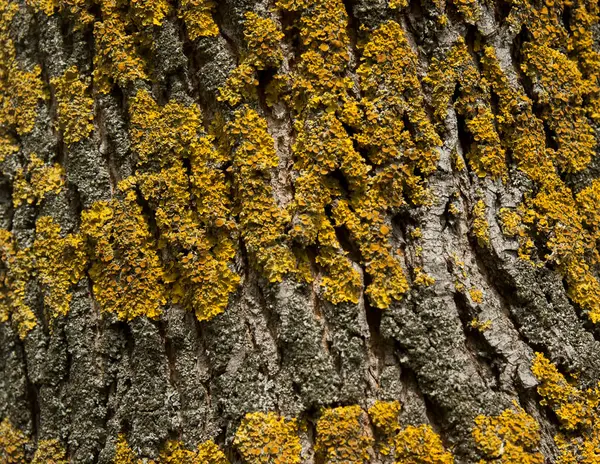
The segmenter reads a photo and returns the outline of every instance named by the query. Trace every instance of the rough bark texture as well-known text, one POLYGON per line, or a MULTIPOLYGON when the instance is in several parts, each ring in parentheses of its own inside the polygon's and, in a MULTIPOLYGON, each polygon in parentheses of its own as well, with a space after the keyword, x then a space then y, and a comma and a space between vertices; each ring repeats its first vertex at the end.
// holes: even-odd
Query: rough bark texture
MULTIPOLYGON (((322 285, 326 270, 317 259, 322 242, 292 236, 299 215, 297 181, 300 176, 298 138, 299 127, 328 106, 320 102, 310 110, 294 108, 294 103, 319 90, 286 90, 270 101, 268 87, 276 78, 298 72, 305 51, 300 24, 313 3, 225 0, 207 9, 219 31, 194 36, 175 2, 159 19, 160 1, 141 5, 141 20, 123 29, 135 39, 146 75, 118 79, 117 72, 130 70, 115 59, 107 85, 96 72, 100 38, 96 22, 108 22, 110 8, 101 2, 53 4, 44 13, 42 3, 5 3, 18 7, 3 29, 14 46, 16 68, 30 73, 38 64, 44 96, 34 99, 34 125, 23 129, 15 117, 4 120, 0 225, 12 234, 2 246, 34 251, 40 217, 52 216, 64 236, 82 237, 87 265, 68 287, 68 310, 54 315, 46 297, 53 287, 43 281, 37 251, 27 275, 23 301, 34 313, 35 326, 22 331, 14 299, 9 299, 0 331, 0 415, 29 438, 22 460, 29 462, 39 441, 59 439, 72 463, 112 463, 120 433, 138 458, 157 459, 168 440, 179 440, 188 450, 212 438, 235 464, 244 460, 233 440, 243 416, 260 410, 306 421, 301 436, 303 462, 342 462, 315 455, 316 423, 327 408, 358 405, 365 411, 377 400, 401 402, 399 426, 430 424, 457 462, 475 462, 483 456, 472 436, 476 416, 498 416, 517 402, 540 426, 539 450, 550 463, 560 456, 554 438, 563 425, 549 404, 543 406, 531 368, 535 352, 541 352, 565 374, 580 374, 575 385, 591 388, 600 377, 600 334, 591 319, 595 304, 572 295, 577 281, 552 239, 565 222, 538 204, 534 220, 519 212, 525 232, 503 233, 502 210, 518 211, 517 207, 550 188, 527 169, 501 119, 506 103, 482 60, 491 46, 508 85, 529 100, 507 110, 513 115, 529 103, 529 116, 541 124, 544 146, 559 153, 567 143, 559 121, 582 118, 592 139, 591 158, 575 166, 575 154, 556 155, 553 169, 572 199, 599 175, 598 158, 594 157, 598 114, 591 109, 597 97, 595 62, 566 40, 535 38, 531 17, 513 18, 520 9, 541 11, 545 4, 496 1, 444 4, 413 0, 407 5, 379 0, 324 1, 341 7, 343 28, 348 37, 347 59, 337 77, 351 80, 352 87, 332 105, 364 99, 387 83, 369 90, 357 70, 362 63, 382 63, 387 56, 365 59, 364 48, 378 28, 395 21, 413 52, 422 101, 418 103, 442 144, 433 143, 434 169, 416 168, 411 172, 429 188, 430 202, 414 199, 405 183, 405 204, 379 207, 386 244, 399 261, 410 288, 394 296, 381 308, 363 292, 374 278, 366 273, 365 245, 344 221, 332 219, 339 200, 354 195, 353 167, 330 169, 323 177, 337 180, 340 190, 322 208, 361 283, 358 298, 328 298, 322 285), (133 139, 132 101, 144 91, 162 108, 169 102, 200 108, 203 121, 198 134, 212 133, 223 159, 210 165, 225 177, 234 256, 228 263, 232 288, 223 312, 203 318, 170 295, 144 303, 124 316, 97 297, 92 266, 98 251, 94 244, 109 233, 104 229, 96 236, 81 231, 82 214, 100 202, 123 201, 125 216, 141 216, 160 267, 153 286, 170 286, 165 264, 183 259, 173 251, 168 229, 157 215, 161 197, 145 194, 141 182, 132 188, 132 203, 116 184, 139 171, 158 172, 179 155, 185 172, 190 173, 190 157, 174 147, 185 137, 168 125, 162 141, 173 131, 176 139, 154 164, 133 139), (238 108, 250 108, 265 122, 275 148, 276 163, 257 170, 270 176, 267 191, 280 211, 286 210, 281 241, 288 250, 305 252, 313 278, 310 283, 288 269, 269 274, 265 269, 288 258, 280 253, 269 264, 244 228, 244 212, 252 198, 248 171, 236 164, 241 142, 233 137, 238 108), (275 59, 254 59, 250 90, 233 105, 218 96, 235 68, 253 55, 243 31, 250 11, 270 20, 283 33, 275 59), (570 98, 568 83, 540 68, 527 73, 527 44, 543 41, 575 67, 584 90, 570 98), (435 63, 442 63, 461 39, 472 65, 456 65, 459 77, 449 78, 448 103, 436 98, 435 63), (62 186, 38 195, 30 166, 34 155, 46 166, 61 165, 62 186), (73 95, 93 97, 93 126, 68 134, 69 118, 78 130, 89 114, 73 95), (493 123, 478 134, 472 108, 488 109, 493 123), (61 101, 58 81, 72 65, 84 92, 68 81, 61 101), (583 108, 581 117, 568 112, 554 114, 561 88, 570 107, 583 108), (24 176, 34 192, 15 203, 18 176, 24 176), (487 165, 478 149, 487 143, 496 154, 487 165), (530 260, 518 249, 531 236, 530 260), (498 145, 482 139, 491 132, 498 133, 498 145), (476 72, 474 83, 460 82, 470 72, 476 72), (84 22, 80 11, 87 11, 93 19, 84 22), (76 102, 61 111, 60 101, 76 102)), ((549 7, 552 26, 572 38, 580 27, 593 34, 587 52, 598 49, 598 24, 577 24, 577 8, 597 8, 582 1, 549 7)), ((340 116, 340 126, 372 174, 389 162, 372 161, 383 147, 359 142, 362 126, 340 116)), ((409 104, 395 115, 414 140, 420 131, 409 104)), ((4 255, 4 293, 14 292, 14 264, 4 255)), ((399 144, 398 160, 411 150, 415 160, 427 149, 399 144)), ((595 273, 594 239, 581 259, 595 273)), ((592 218, 577 223, 589 236, 596 237, 592 218)), ((394 462, 372 448, 368 462, 394 462)), ((408 85, 398 91, 410 103, 414 90, 408 85)), ((135 3, 113 6, 128 16, 135 3)), ((573 213, 586 217, 581 200, 573 213)), ((380 432, 366 424, 367 435, 380 432)), ((205 201, 200 194, 189 203, 205 201)), ((110 45, 127 51, 123 43, 110 45)))

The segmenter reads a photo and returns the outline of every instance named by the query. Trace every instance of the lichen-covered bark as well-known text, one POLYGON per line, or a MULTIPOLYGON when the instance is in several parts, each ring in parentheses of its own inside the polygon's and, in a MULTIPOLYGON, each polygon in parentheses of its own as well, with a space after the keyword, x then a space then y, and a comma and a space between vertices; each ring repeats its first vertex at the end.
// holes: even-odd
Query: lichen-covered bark
POLYGON ((599 217, 600 24, 598 3, 586 0, 450 0, 228 0, 222 1, 0 0, 0 462, 163 463, 541 463, 595 463, 600 459, 600 344, 599 217))

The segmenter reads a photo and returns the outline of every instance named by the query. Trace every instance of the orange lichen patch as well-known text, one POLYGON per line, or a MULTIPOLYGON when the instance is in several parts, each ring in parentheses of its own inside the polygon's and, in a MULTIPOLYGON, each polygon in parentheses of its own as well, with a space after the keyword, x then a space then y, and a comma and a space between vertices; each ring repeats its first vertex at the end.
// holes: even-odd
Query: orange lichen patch
POLYGON ((49 440, 42 440, 38 442, 36 451, 30 464, 69 464, 65 448, 62 445, 58 439, 51 439, 49 440))
POLYGON ((366 415, 359 406, 347 406, 323 410, 322 414, 317 423, 317 434, 315 452, 327 463, 332 464, 336 463, 357 464, 369 462, 371 447, 373 440, 367 433, 365 426, 366 422, 366 415))
POLYGON ((15 240, 10 232, 0 229, 0 322, 6 322, 10 320, 15 327, 21 339, 24 339, 27 335, 37 324, 36 316, 25 301, 26 286, 32 275, 33 265, 30 249, 19 249, 15 240))
POLYGON ((118 184, 123 198, 97 202, 89 209, 82 213, 81 232, 88 242, 93 256, 89 273, 93 283, 94 295, 103 311, 116 313, 120 319, 129 320, 139 316, 158 317, 161 312, 161 306, 166 303, 163 273, 154 245, 154 241, 140 207, 136 201, 136 194, 126 180, 118 184))
POLYGON ((228 135, 227 139, 233 158, 233 170, 236 201, 236 213, 239 218, 240 231, 246 247, 252 259, 265 274, 270 282, 280 282, 285 275, 296 270, 295 258, 288 245, 285 229, 290 220, 289 215, 276 204, 270 182, 271 170, 277 166, 278 160, 275 150, 273 139, 268 132, 265 119, 252 109, 246 107, 235 112, 233 120, 225 126, 225 131, 228 135))
POLYGON ((96 90, 101 93, 108 93, 114 84, 124 87, 138 79, 146 79, 147 75, 145 69, 146 65, 139 52, 135 37, 126 32, 126 24, 116 13, 109 10, 102 21, 94 24, 95 49, 93 78, 96 90))
POLYGON ((286 419, 274 413, 265 413, 258 412, 246 414, 236 432, 234 444, 244 461, 249 464, 262 464, 279 463, 300 464, 301 447, 298 432, 298 425, 296 419, 286 419))
POLYGON ((25 462, 25 447, 29 442, 25 434, 13 426, 8 418, 5 418, 0 424, 0 462, 7 464, 21 464, 25 462))
POLYGON ((64 186, 64 172, 62 168, 59 164, 49 165, 45 165, 43 161, 34 154, 31 154, 30 161, 25 170, 19 168, 15 174, 12 197, 14 206, 17 207, 23 203, 34 204, 40 203, 48 193, 58 194, 64 186))
POLYGON ((272 67, 278 67, 283 58, 280 43, 284 36, 279 26, 270 18, 261 17, 252 11, 245 14, 244 34, 246 49, 238 67, 232 71, 225 85, 219 89, 219 100, 228 102, 232 106, 238 105, 241 101, 254 95, 258 84, 257 71, 272 67))
POLYGON ((506 179, 507 169, 504 150, 501 144, 499 135, 496 129, 494 115, 491 108, 491 95, 489 86, 480 74, 471 55, 462 37, 448 52, 443 60, 433 59, 425 81, 433 85, 433 103, 435 108, 434 113, 440 122, 446 117, 449 104, 458 83, 458 97, 454 105, 457 113, 465 118, 466 128, 472 138, 471 146, 467 156, 470 166, 479 177, 489 176, 493 178, 499 178, 506 179))
POLYGON ((577 387, 567 380, 549 360, 542 353, 536 353, 532 366, 532 372, 540 383, 538 387, 538 392, 542 398, 541 404, 550 406, 554 411, 559 419, 563 432, 555 435, 555 441, 560 451, 560 455, 557 461, 559 464, 594 463, 600 458, 599 446, 600 440, 600 422, 597 409, 600 405, 600 382, 596 387, 583 390, 577 387))
POLYGON ((395 460, 396 464, 454 464, 454 459, 451 453, 445 450, 440 438, 429 425, 424 424, 417 427, 413 426, 406 427, 399 432, 394 441, 396 456, 395 460))
POLYGON ((192 40, 202 37, 206 37, 217 36, 219 33, 219 29, 212 16, 214 10, 217 5, 211 0, 182 0, 180 9, 178 13, 179 17, 182 18, 186 26, 188 37, 192 40))
POLYGON ((472 432, 475 443, 484 458, 478 463, 510 464, 514 463, 533 464, 544 464, 544 457, 538 450, 540 443, 540 428, 538 423, 520 407, 515 402, 515 408, 506 410, 498 416, 489 417, 481 415, 475 418, 475 426, 472 432))
POLYGON ((45 291, 44 302, 50 313, 51 320, 59 316, 68 314, 71 295, 68 290, 83 277, 87 260, 84 240, 80 235, 70 234, 61 237, 61 227, 50 217, 45 216, 38 219, 36 223, 36 238, 33 246, 36 274, 45 291))
POLYGON ((89 86, 89 80, 85 81, 80 78, 77 67, 73 66, 65 71, 61 77, 52 79, 51 83, 55 90, 56 98, 58 102, 58 121, 60 126, 64 141, 67 145, 73 143, 77 142, 89 136, 94 129, 93 122, 94 113, 93 112, 94 100, 86 93, 89 86))

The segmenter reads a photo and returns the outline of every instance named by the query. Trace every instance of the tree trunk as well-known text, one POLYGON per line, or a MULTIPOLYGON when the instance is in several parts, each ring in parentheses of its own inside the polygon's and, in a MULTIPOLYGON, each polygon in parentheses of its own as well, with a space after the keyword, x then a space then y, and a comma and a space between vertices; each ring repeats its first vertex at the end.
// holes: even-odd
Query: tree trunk
POLYGON ((592 448, 598 439, 596 385, 600 376, 600 291, 596 239, 600 237, 600 165, 596 157, 600 112, 600 32, 598 3, 591 0, 485 0, 304 0, 218 1, 0 0, 0 159, 2 164, 0 258, 0 462, 219 462, 220 451, 202 455, 205 443, 215 442, 231 463, 344 463, 599 462, 592 448))

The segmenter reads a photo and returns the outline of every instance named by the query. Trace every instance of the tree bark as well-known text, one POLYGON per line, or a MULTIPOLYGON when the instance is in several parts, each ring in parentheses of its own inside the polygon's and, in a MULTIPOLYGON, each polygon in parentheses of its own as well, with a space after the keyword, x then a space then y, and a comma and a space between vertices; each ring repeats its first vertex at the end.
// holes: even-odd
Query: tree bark
MULTIPOLYGON (((318 420, 328 408, 357 405, 365 412, 377 401, 400 401, 399 428, 429 424, 458 462, 492 462, 473 437, 476 416, 497 416, 519 404, 540 427, 540 439, 531 448, 553 463, 561 456, 554 437, 565 427, 552 404, 541 404, 540 379, 530 369, 539 351, 582 391, 600 380, 600 344, 594 318, 596 276, 594 198, 584 196, 600 173, 596 150, 598 127, 597 100, 598 6, 590 2, 453 2, 361 0, 245 1, 193 2, 44 3, 5 1, 0 38, 8 51, 0 53, 2 104, 0 226, 10 234, 3 238, 0 325, 0 416, 27 437, 21 462, 30 462, 40 441, 58 439, 71 463, 111 463, 121 435, 137 458, 157 459, 170 439, 189 449, 213 439, 232 463, 247 462, 233 440, 244 416, 257 410, 303 421, 301 462, 340 462, 315 453, 318 420), (198 231, 231 242, 233 252, 214 273, 200 261, 187 268, 183 257, 202 255, 202 247, 187 240, 198 231), (198 138, 218 153, 206 166, 221 182, 224 194, 194 171, 198 138), (372 180, 391 165, 400 181, 369 204, 372 180), (175 190, 160 187, 174 179, 173 167, 184 173, 182 216, 193 210, 189 224, 177 219, 175 190), (358 288, 331 293, 345 278, 330 266, 328 250, 345 266, 342 272, 358 277, 358 288), (402 272, 379 275, 369 266, 382 256, 396 260, 402 272), (326 220, 335 238, 327 242, 325 228, 313 236, 301 218, 326 220), (324 58, 314 62, 343 83, 341 89, 328 84, 329 75, 311 71, 307 50, 324 58), (49 216, 61 233, 44 245, 40 219, 49 216), (302 182, 308 174, 336 186, 328 193, 302 182), (532 128, 532 148, 522 150, 520 128, 532 128), (212 215, 220 194, 227 204, 224 220, 212 215), (246 63, 251 83, 229 78, 246 63), (208 15, 202 27, 184 14, 185 10, 208 15), (222 288, 220 300, 190 296, 222 288), (251 13, 270 21, 250 30, 251 13), (518 220, 508 231, 507 211, 518 220), (138 237, 118 228, 139 227, 138 237), (111 274, 107 269, 115 261, 123 267, 111 274), (53 166, 62 180, 52 183, 53 166), (149 185, 153 174, 167 176, 149 185), (144 115, 136 120, 135 101, 144 115), (33 108, 33 117, 17 113, 33 108), (369 108, 378 115, 368 123, 369 108), (306 263, 309 279, 299 270, 306 263)), ((372 445, 367 463, 395 462, 372 445)), ((365 433, 378 441, 381 432, 365 418, 365 433)))

